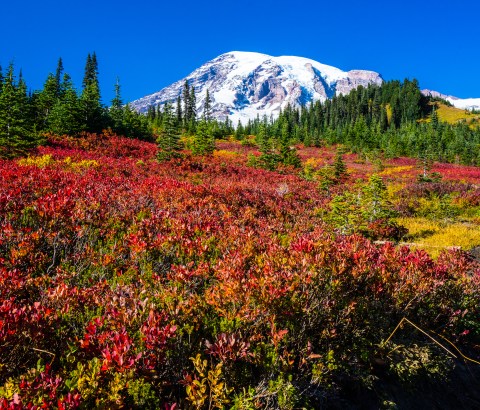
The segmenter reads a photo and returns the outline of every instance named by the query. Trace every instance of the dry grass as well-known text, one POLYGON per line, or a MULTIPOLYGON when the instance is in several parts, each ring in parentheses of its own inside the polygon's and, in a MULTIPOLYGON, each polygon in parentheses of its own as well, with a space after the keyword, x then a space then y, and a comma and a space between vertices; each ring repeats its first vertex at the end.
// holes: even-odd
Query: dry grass
MULTIPOLYGON (((448 106, 444 104, 438 103, 437 106, 437 110, 438 116, 440 120, 452 124, 464 120, 468 123, 472 123, 472 121, 480 121, 480 114, 472 114, 471 112, 453 107, 448 106)), ((475 125, 478 126, 479 124, 475 125)))
POLYGON ((412 247, 420 248, 426 250, 432 257, 436 258, 443 249, 459 247, 464 250, 469 250, 476 246, 480 246, 480 225, 470 222, 459 222, 447 223, 443 225, 436 221, 429 220, 425 218, 398 218, 397 222, 408 229, 412 247))

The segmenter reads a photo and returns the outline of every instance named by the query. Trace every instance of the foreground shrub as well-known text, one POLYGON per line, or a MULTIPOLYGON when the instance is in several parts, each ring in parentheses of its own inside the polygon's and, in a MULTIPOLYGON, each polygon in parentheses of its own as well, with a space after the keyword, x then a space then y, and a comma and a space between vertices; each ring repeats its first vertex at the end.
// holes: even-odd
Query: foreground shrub
MULTIPOLYGON (((332 186, 329 193, 319 190, 317 181, 307 181, 287 170, 282 174, 244 166, 238 161, 226 164, 226 155, 157 163, 153 144, 139 143, 136 156, 125 155, 121 137, 86 140, 56 139, 39 154, 50 155, 55 163, 42 167, 9 161, 0 161, 0 395, 0 408, 216 408, 318 407, 340 394, 344 384, 351 383, 373 389, 383 378, 412 386, 431 376, 447 381, 455 364, 419 332, 398 332, 388 344, 382 344, 403 317, 452 341, 457 347, 473 349, 480 339, 479 321, 480 271, 478 263, 459 250, 444 251, 435 262, 427 253, 387 243, 375 244, 360 231, 349 232, 335 231, 324 221, 331 199, 346 187, 332 186), (96 161, 96 166, 71 167, 83 161, 96 161), (107 156, 107 146, 114 155, 107 156)), ((367 215, 384 216, 390 212, 380 181, 374 179, 359 189, 366 199, 362 205, 367 215)), ((398 235, 380 218, 365 219, 365 227, 378 237, 398 235)))

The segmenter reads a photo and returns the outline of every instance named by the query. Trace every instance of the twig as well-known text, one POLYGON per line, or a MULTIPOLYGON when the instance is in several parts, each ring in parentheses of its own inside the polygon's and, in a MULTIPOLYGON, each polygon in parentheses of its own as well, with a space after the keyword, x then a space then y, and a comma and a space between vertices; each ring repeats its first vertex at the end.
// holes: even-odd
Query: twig
POLYGON ((449 340, 443 336, 437 333, 436 334, 450 344, 464 359, 469 361, 480 365, 480 362, 466 356, 449 340))
MULTIPOLYGON (((390 335, 385 342, 382 343, 382 346, 386 345, 405 321, 423 334, 425 335, 449 354, 456 359, 458 359, 458 357, 428 333, 412 322, 405 317, 403 317, 390 335)), ((439 336, 451 345, 458 353, 463 359, 480 365, 480 362, 464 355, 454 344, 454 343, 449 340, 443 336, 435 332, 431 332, 439 336)))
POLYGON ((413 326, 415 328, 428 337, 435 343, 447 352, 452 356, 457 359, 457 356, 454 354, 439 342, 425 331, 423 330, 412 322, 405 318, 404 318, 406 322, 413 326))
MULTIPOLYGON (((432 340, 445 351, 456 359, 459 358, 449 350, 437 340, 415 324, 409 320, 405 317, 403 317, 385 342, 382 343, 382 346, 386 345, 401 326, 405 321, 411 325, 416 329, 421 332, 430 339, 432 340)), ((449 340, 444 336, 436 332, 431 332, 440 337, 453 347, 463 359, 473 363, 480 364, 480 362, 476 360, 464 355, 457 346, 456 346, 449 340)), ((393 348, 392 353, 394 349, 393 348)))
POLYGON ((54 358, 56 355, 54 353, 44 350, 32 347, 31 349, 35 351, 46 353, 53 356, 54 358))

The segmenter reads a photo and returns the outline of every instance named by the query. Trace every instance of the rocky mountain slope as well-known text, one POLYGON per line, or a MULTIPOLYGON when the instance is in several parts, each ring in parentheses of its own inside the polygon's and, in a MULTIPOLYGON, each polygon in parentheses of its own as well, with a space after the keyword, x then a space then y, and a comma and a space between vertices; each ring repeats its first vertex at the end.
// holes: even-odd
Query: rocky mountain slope
POLYGON ((206 94, 208 88, 212 101, 212 117, 225 121, 227 117, 235 123, 239 120, 245 122, 258 116, 276 116, 287 104, 300 105, 319 100, 323 101, 341 93, 346 94, 360 85, 379 84, 383 82, 381 75, 373 71, 359 70, 344 71, 306 58, 291 56, 274 57, 260 53, 235 51, 224 54, 204 64, 186 77, 155 93, 132 102, 130 106, 141 112, 146 112, 149 106, 171 102, 175 104, 177 98, 182 92, 185 79, 194 87, 197 98, 197 112, 202 113, 206 94))

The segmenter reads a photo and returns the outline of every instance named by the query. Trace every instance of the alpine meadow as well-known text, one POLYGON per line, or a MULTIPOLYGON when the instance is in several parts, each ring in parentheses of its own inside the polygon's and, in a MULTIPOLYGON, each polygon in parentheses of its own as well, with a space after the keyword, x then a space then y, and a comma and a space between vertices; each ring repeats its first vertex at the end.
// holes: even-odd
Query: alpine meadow
POLYGON ((107 105, 101 101, 99 60, 95 51, 87 54, 81 86, 77 88, 60 58, 41 89, 32 91, 14 62, 0 70, 0 409, 237 409, 480 409, 480 99, 461 99, 422 89, 416 79, 384 80, 380 74, 365 70, 344 71, 303 57, 276 57, 254 52, 228 52, 217 57, 166 88, 126 104, 118 78, 111 86, 115 96, 107 105))

